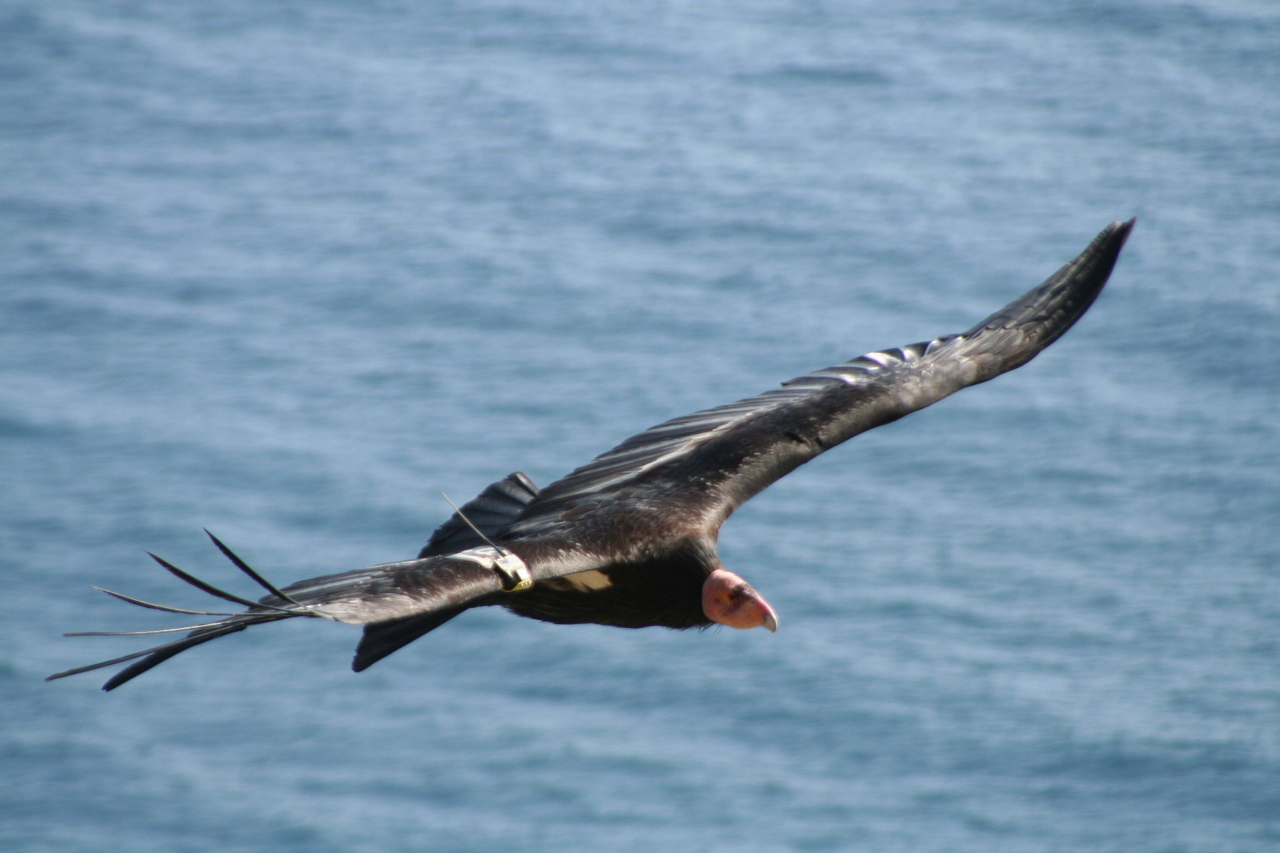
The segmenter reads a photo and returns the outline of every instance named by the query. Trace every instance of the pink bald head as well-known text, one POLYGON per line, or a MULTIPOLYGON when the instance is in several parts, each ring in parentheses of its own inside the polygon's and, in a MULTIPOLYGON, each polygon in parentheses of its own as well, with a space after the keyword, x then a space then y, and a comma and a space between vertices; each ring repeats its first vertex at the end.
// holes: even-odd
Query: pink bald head
POLYGON ((745 580, 722 567, 712 572, 703 584, 702 603, 704 613, 712 622, 739 629, 762 627, 776 633, 778 623, 775 611, 745 580))

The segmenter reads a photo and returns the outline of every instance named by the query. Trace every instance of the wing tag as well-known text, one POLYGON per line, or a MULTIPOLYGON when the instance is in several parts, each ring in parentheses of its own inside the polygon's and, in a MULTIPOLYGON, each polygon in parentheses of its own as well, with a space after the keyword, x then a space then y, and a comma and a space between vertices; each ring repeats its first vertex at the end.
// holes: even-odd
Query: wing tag
POLYGON ((497 546, 481 546, 451 555, 450 559, 466 560, 494 571, 499 575, 504 592, 518 592, 530 589, 534 585, 530 571, 524 561, 511 551, 497 546))

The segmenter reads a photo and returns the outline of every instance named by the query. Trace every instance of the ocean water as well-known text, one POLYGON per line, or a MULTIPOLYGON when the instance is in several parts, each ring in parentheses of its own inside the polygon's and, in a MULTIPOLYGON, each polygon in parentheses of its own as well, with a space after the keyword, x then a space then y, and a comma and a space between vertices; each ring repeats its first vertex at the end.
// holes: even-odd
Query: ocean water
POLYGON ((0 848, 16 851, 758 851, 1268 851, 1280 847, 1280 7, 1266 0, 1023 2, 365 2, 0 2, 0 258, 0 848), (347 668, 358 630, 314 621, 265 626, 189 652, 109 695, 100 673, 44 684, 46 674, 143 647, 147 641, 59 638, 62 631, 158 628, 185 623, 104 598, 90 584, 193 608, 210 602, 151 565, 144 548, 245 595, 254 592, 203 538, 207 526, 278 583, 412 556, 456 501, 517 469, 544 485, 638 430, 675 415, 754 394, 813 367, 963 329, 1053 272, 1110 220, 1140 218, 1108 289, 1079 325, 1031 365, 833 450, 760 495, 725 526, 720 552, 779 609, 780 633, 555 627, 489 611, 470 613, 357 676, 347 668))

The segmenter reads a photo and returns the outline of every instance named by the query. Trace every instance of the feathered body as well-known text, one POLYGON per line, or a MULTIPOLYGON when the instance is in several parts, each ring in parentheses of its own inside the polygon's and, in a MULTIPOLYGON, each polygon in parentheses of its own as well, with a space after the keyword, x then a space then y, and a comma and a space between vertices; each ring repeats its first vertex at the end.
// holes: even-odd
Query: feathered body
MULTIPOLYGON (((518 615, 555 623, 593 623, 630 628, 653 626, 683 629, 718 625, 777 628, 775 611, 746 582, 721 566, 715 545, 720 528, 735 508, 790 471, 859 433, 887 423, 1026 363, 1070 328, 1091 305, 1107 281, 1134 222, 1111 224, 1077 257, 1039 286, 966 332, 867 355, 805 375, 755 397, 677 418, 638 434, 541 491, 522 473, 512 474, 489 487, 439 528, 415 560, 306 580, 278 590, 216 540, 219 549, 269 592, 257 603, 225 593, 156 558, 167 569, 209 593, 248 608, 194 628, 183 638, 162 646, 51 676, 55 678, 134 660, 103 688, 110 690, 185 649, 254 625, 294 617, 316 617, 366 626, 353 666, 359 671, 472 607, 500 604, 518 615)), ((111 592, 129 602, 171 612, 204 613, 156 605, 111 592)))

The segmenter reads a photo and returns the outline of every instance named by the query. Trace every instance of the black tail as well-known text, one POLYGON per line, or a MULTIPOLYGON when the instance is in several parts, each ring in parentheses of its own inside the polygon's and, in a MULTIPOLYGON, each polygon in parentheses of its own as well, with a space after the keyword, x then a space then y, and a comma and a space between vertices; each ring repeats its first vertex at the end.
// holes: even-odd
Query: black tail
POLYGON ((225 613, 191 610, 152 603, 108 590, 101 591, 116 598, 145 608, 190 615, 220 616, 224 618, 200 625, 150 631, 122 632, 73 632, 65 636, 144 636, 189 631, 182 639, 131 654, 54 674, 48 677, 47 681, 87 672, 133 660, 137 662, 119 672, 104 684, 103 689, 110 691, 187 649, 245 629, 253 625, 297 617, 318 616, 304 604, 286 594, 265 580, 212 534, 206 531, 212 541, 229 560, 271 594, 256 602, 223 591, 196 578, 156 555, 149 555, 168 571, 184 581, 213 596, 249 608, 244 613, 225 613))
MULTIPOLYGON (((418 556, 424 558, 450 554, 486 544, 486 537, 496 537, 499 531, 511 523, 537 496, 540 490, 523 472, 515 472, 487 487, 480 495, 468 502, 435 531, 418 556), (482 536, 472 529, 467 520, 475 524, 482 536)), ((470 608, 462 606, 366 625, 352 664, 353 671, 359 672, 440 626, 470 608)))

